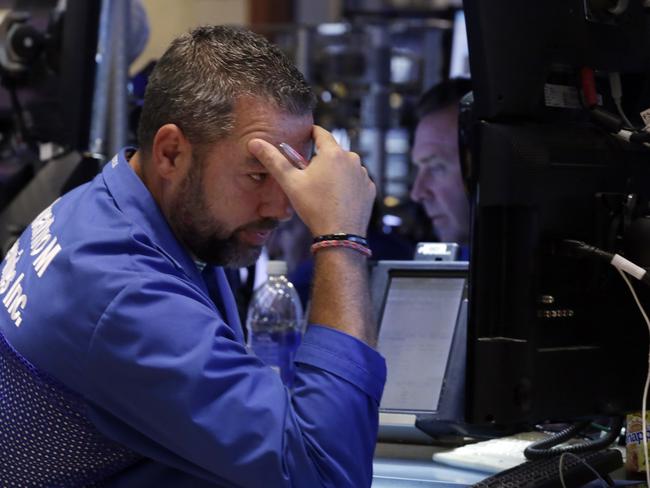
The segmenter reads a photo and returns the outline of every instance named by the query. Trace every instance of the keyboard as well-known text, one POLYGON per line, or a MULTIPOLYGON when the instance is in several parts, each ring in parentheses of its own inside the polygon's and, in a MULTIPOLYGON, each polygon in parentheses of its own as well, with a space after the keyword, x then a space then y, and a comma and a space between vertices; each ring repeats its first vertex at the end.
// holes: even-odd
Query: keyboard
POLYGON ((540 432, 525 432, 513 435, 465 445, 445 452, 438 452, 433 455, 433 460, 440 463, 464 469, 471 469, 488 473, 496 473, 518 465, 526 461, 523 453, 525 448, 534 442, 545 439, 549 436, 540 432))
MULTIPOLYGON (((560 454, 552 458, 529 461, 499 473, 473 485, 472 488, 555 488, 563 486, 560 475, 559 466, 560 454)), ((592 452, 571 454, 565 455, 562 460, 562 478, 565 486, 570 487, 580 486, 599 477, 588 466, 592 467, 602 478, 623 465, 622 456, 618 450, 611 449, 592 452)))

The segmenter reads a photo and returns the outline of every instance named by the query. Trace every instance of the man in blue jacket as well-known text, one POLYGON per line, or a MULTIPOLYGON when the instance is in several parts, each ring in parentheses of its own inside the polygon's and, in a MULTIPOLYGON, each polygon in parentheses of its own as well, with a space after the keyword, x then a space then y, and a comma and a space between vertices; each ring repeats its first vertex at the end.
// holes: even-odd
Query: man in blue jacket
MULTIPOLYGON (((97 481, 106 486, 206 487, 211 486, 279 487, 370 486, 378 407, 385 379, 385 363, 373 348, 377 332, 370 316, 364 247, 355 236, 316 248, 310 324, 297 355, 294 391, 285 389, 278 375, 246 350, 233 298, 224 276, 223 266, 241 267, 254 262, 273 228, 296 211, 315 237, 338 233, 364 236, 376 190, 356 154, 341 150, 327 131, 312 124, 313 94, 300 74, 275 47, 250 32, 223 27, 202 27, 176 39, 157 64, 147 89, 139 130, 140 148, 122 150, 91 183, 70 192, 42 212, 16 243, 3 262, 0 281, 0 333, 20 356, 82 399, 85 416, 100 436, 131 453, 130 461, 108 466, 97 481), (304 170, 295 168, 276 148, 283 141, 305 155, 313 142, 318 153, 304 170)), ((39 459, 31 459, 34 484, 53 485, 39 459)), ((1 471, 3 485, 21 484, 21 469, 1 471)), ((58 487, 75 485, 75 474, 63 473, 58 487)), ((3 464, 11 466, 20 453, 4 453, 3 464)), ((12 425, 14 413, 0 411, 4 425, 12 425)), ((53 454, 65 456, 65 439, 56 439, 63 449, 53 454)))

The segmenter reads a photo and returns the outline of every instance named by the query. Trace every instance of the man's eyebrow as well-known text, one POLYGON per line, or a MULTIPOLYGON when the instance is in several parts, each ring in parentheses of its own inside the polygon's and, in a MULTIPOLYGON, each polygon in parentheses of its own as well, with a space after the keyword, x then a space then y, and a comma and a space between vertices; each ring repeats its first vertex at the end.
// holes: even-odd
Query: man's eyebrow
POLYGON ((263 168, 263 166, 257 158, 251 157, 247 157, 245 160, 245 164, 248 166, 254 167, 257 169, 263 168))

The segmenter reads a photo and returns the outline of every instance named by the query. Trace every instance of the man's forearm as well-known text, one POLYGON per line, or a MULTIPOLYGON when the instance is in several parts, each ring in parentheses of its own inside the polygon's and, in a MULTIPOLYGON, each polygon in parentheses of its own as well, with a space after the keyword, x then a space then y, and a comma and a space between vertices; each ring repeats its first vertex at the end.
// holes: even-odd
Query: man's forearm
POLYGON ((315 270, 309 321, 331 327, 351 335, 375 348, 377 340, 377 328, 371 312, 368 282, 367 260, 355 250, 341 248, 333 248, 319 250, 315 255, 315 270))

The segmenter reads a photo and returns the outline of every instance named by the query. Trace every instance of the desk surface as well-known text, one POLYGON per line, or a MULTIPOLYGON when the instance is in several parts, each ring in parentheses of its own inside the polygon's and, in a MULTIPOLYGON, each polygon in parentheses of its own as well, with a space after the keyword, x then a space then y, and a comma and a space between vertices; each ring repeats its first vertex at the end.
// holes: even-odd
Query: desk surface
POLYGON ((483 479, 490 474, 450 467, 432 461, 432 455, 438 448, 428 445, 417 445, 378 443, 373 464, 374 473, 372 488, 422 488, 426 487, 445 488, 455 488, 466 487, 483 479))
MULTIPOLYGON (((465 469, 461 469, 443 465, 432 461, 432 456, 434 452, 445 449, 431 445, 404 444, 390 443, 377 443, 373 465, 374 472, 372 488, 457 488, 466 487, 478 482, 491 474, 465 469)), ((638 481, 625 481, 624 467, 610 474, 615 480, 615 486, 641 486, 638 481)), ((598 479, 585 486, 596 488, 602 486, 598 479)))

